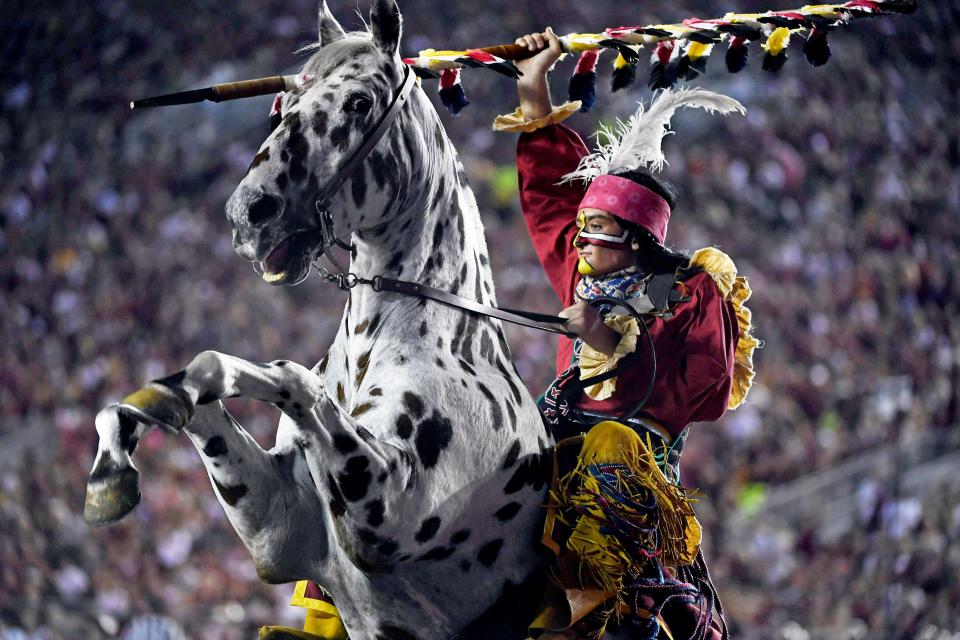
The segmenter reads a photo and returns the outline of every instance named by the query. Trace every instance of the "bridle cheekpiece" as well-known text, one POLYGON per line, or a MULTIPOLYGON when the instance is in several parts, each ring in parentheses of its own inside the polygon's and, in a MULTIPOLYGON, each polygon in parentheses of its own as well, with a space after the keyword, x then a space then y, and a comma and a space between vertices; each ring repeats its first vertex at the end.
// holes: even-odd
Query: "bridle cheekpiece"
POLYGON ((319 190, 319 194, 315 202, 315 208, 321 236, 321 245, 318 257, 325 255, 334 244, 350 252, 352 246, 337 237, 330 207, 330 200, 363 163, 367 157, 380 140, 409 98, 411 92, 416 83, 416 75, 405 64, 404 69, 404 78, 390 106, 373 129, 369 132, 363 141, 337 173, 319 190))

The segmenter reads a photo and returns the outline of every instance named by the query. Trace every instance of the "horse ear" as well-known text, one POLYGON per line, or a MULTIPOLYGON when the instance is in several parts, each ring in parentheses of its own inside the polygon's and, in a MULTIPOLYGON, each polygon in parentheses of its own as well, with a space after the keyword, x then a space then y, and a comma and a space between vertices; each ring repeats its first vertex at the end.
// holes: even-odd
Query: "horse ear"
POLYGON ((401 33, 402 18, 396 0, 373 0, 370 13, 370 20, 373 39, 379 48, 389 56, 393 57, 398 52, 401 33))
POLYGON ((342 28, 330 12, 328 8, 325 0, 320 0, 318 14, 318 36, 320 47, 324 46, 336 40, 343 38, 345 34, 342 28))

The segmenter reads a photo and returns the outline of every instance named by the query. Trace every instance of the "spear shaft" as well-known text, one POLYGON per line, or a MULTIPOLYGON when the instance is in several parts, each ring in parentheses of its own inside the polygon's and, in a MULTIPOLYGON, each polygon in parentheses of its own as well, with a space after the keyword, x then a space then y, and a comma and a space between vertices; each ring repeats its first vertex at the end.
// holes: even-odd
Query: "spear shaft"
MULTIPOLYGON (((290 90, 296 86, 294 81, 295 75, 277 76, 219 84, 204 88, 190 90, 130 101, 130 109, 198 103, 207 100, 215 102, 272 94, 290 90)), ((503 44, 477 49, 507 60, 521 60, 531 57, 537 53, 517 44, 503 44)))
POLYGON ((214 102, 271 94, 293 89, 296 85, 293 74, 288 76, 276 76, 219 84, 204 88, 191 90, 131 101, 130 105, 131 109, 196 103, 206 100, 214 102))
MULTIPOLYGON (((762 36, 762 28, 768 25, 793 30, 813 28, 829 28, 835 24, 859 17, 889 13, 911 13, 917 9, 918 0, 851 0, 831 5, 809 5, 793 11, 768 12, 757 14, 727 14, 723 18, 710 20, 689 19, 682 23, 608 29, 603 34, 571 34, 560 37, 564 50, 571 54, 601 48, 613 48, 627 59, 636 60, 639 46, 666 40, 689 40, 709 45, 721 41, 722 37, 733 36, 754 40, 762 36)), ((437 78, 441 70, 472 66, 483 66, 515 77, 518 73, 513 66, 505 62, 527 59, 539 53, 517 44, 504 44, 460 51, 420 52, 422 57, 407 59, 416 71, 419 64, 425 65, 417 74, 437 78), (472 54, 487 54, 501 60, 477 60, 472 54)), ((228 83, 133 101, 129 104, 132 109, 149 107, 196 103, 206 100, 216 102, 276 93, 296 88, 295 75, 269 77, 228 83)))

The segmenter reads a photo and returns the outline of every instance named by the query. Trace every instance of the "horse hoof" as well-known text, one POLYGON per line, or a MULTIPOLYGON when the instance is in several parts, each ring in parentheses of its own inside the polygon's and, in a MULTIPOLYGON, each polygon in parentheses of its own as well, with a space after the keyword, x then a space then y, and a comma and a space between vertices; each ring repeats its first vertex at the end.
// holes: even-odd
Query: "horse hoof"
POLYGON ((194 410, 192 405, 189 401, 189 397, 184 398, 180 395, 186 396, 186 392, 177 393, 172 389, 156 384, 151 383, 128 395, 121 400, 118 410, 130 416, 139 421, 160 426, 170 432, 176 433, 192 420, 194 410))
POLYGON ((132 511, 140 503, 141 495, 138 487, 139 473, 135 468, 128 467, 106 477, 88 482, 83 516, 85 521, 92 526, 100 526, 118 521, 132 511))

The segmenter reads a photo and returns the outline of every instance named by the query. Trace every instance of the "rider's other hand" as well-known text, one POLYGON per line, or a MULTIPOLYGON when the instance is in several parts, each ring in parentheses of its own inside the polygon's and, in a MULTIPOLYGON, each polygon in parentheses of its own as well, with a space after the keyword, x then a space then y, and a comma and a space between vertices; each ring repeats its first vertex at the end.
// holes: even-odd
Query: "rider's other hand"
POLYGON ((543 33, 531 33, 516 39, 515 44, 525 47, 529 50, 539 52, 529 59, 514 61, 517 67, 524 76, 520 78, 521 83, 525 77, 531 80, 544 77, 554 64, 563 54, 562 48, 558 37, 553 31, 551 27, 547 27, 543 33))
POLYGON ((590 346, 596 350, 609 355, 613 354, 620 340, 620 334, 605 325, 599 313, 587 302, 580 301, 561 311, 558 315, 566 320, 564 328, 580 337, 590 346))

